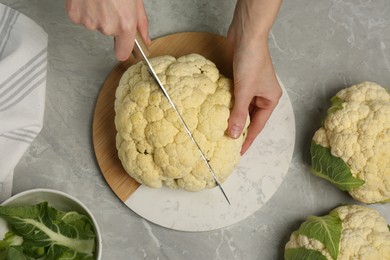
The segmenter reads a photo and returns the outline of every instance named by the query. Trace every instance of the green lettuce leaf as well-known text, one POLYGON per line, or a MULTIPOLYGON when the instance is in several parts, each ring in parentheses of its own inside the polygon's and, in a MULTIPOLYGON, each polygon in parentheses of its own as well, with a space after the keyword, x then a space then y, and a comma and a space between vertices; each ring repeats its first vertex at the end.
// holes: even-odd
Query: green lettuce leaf
POLYGON ((327 260, 327 258, 319 252, 315 250, 303 248, 290 248, 285 250, 284 257, 285 260, 327 260))
POLYGON ((5 257, 6 258, 0 258, 1 259, 19 260, 32 260, 36 259, 25 255, 23 251, 23 247, 21 246, 13 246, 8 249, 7 254, 5 257))
POLYGON ((336 210, 333 210, 327 215, 321 217, 315 216, 309 216, 305 222, 301 224, 300 228, 293 233, 305 236, 309 238, 314 239, 321 242, 325 246, 332 258, 336 260, 338 256, 339 250, 339 244, 341 236, 342 226, 342 222, 336 210))
POLYGON ((95 234, 91 220, 86 216, 73 211, 71 212, 63 212, 49 206, 47 202, 43 202, 35 205, 11 207, 0 206, 0 217, 6 220, 15 234, 23 238, 23 242, 17 250, 21 252, 27 257, 53 259, 93 259, 93 253, 95 249, 95 234))
POLYGON ((8 248, 13 245, 21 245, 23 242, 23 238, 17 235, 10 231, 8 231, 4 236, 3 240, 0 241, 0 250, 3 250, 8 248))
POLYGON ((328 180, 341 190, 346 191, 350 191, 361 186, 365 183, 364 181, 354 177, 353 176, 347 164, 340 158, 336 157, 331 154, 330 149, 317 144, 313 140, 310 147, 311 159, 311 163, 312 165, 311 172, 315 175, 324 179, 328 180))
MULTIPOLYGON (((4 236, 3 240, 0 241, 0 259, 20 259, 15 257, 11 258, 10 257, 15 254, 14 250, 18 250, 17 247, 23 243, 23 238, 19 236, 18 236, 11 231, 8 231, 4 236)), ((17 251, 16 254, 18 254, 17 251)))

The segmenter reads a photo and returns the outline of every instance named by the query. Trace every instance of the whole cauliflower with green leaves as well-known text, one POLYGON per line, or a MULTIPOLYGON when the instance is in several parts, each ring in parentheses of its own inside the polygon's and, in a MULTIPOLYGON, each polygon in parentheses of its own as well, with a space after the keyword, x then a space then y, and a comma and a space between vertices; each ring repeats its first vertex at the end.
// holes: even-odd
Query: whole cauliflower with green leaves
POLYGON ((310 259, 321 260, 347 260, 351 259, 368 260, 379 259, 383 260, 390 259, 390 231, 385 219, 375 210, 367 207, 355 205, 338 206, 327 215, 321 217, 315 216, 309 216, 307 220, 302 224, 298 230, 294 231, 285 247, 284 260, 310 259))
MULTIPOLYGON (((149 74, 145 65, 140 62, 130 67, 123 75, 116 90, 115 111, 115 123, 117 131, 116 142, 119 157, 126 172, 137 181, 150 187, 159 188, 164 184, 172 188, 180 188, 190 191, 197 191, 216 186, 215 181, 201 157, 197 148, 191 141, 174 110, 154 80, 149 74)), ((244 138, 244 134, 237 139, 230 138, 225 134, 232 105, 232 81, 220 74, 215 64, 198 54, 190 54, 177 59, 171 56, 162 56, 149 59, 162 83, 166 89, 213 169, 219 181, 223 182, 230 174, 240 159, 240 151, 244 138)))
POLYGON ((312 172, 316 175, 325 179, 336 185, 340 189, 349 192, 356 200, 366 203, 390 202, 390 94, 386 89, 374 83, 365 82, 339 91, 331 100, 331 105, 322 126, 314 135, 311 147, 312 167, 312 172))

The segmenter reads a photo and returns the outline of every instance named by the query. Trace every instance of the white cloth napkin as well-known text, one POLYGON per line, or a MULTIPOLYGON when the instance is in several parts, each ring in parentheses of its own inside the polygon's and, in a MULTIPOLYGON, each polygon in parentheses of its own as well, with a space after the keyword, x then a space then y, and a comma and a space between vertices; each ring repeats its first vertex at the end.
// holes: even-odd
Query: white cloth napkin
POLYGON ((45 102, 46 82, 47 52, 47 35, 44 30, 29 18, 15 10, 0 3, 0 202, 9 197, 12 191, 13 172, 15 167, 31 143, 42 129, 45 102))

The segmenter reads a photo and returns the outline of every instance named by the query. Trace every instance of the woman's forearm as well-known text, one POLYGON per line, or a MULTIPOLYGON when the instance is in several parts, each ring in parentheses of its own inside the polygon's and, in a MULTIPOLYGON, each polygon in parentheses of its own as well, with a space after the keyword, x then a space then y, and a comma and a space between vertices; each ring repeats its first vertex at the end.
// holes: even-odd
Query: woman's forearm
POLYGON ((277 16, 282 0, 238 0, 235 11, 234 18, 232 24, 239 26, 241 28, 235 28, 236 33, 239 33, 236 36, 236 41, 243 41, 249 44, 251 41, 267 40, 269 32, 277 16))

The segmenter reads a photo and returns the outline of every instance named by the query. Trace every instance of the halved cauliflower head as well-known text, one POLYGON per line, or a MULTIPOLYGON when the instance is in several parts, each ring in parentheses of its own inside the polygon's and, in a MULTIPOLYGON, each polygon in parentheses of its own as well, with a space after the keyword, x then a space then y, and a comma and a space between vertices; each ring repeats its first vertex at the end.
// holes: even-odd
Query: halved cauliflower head
MULTIPOLYGON (((154 80, 149 74, 145 65, 140 62, 130 67, 123 75, 116 90, 115 111, 115 123, 117 131, 116 142, 119 157, 126 172, 137 181, 150 187, 159 188, 164 184, 172 188, 180 188, 190 191, 197 191, 216 186, 214 180, 195 145, 191 141, 174 110, 154 80)), ((245 133, 237 139, 229 138, 225 133, 233 101, 232 94, 233 85, 231 80, 221 75, 214 63, 197 54, 190 54, 177 59, 171 56, 152 57, 150 61, 157 74, 186 123, 220 181, 223 182, 231 173, 239 161, 241 148, 245 133)))
POLYGON ((303 223, 298 230, 294 231, 285 247, 285 260, 307 259, 330 260, 348 260, 352 259, 369 260, 375 259, 390 260, 390 231, 385 219, 380 214, 377 210, 362 206, 356 205, 347 205, 338 207, 333 210, 327 215, 319 217, 317 216, 309 216, 307 220, 303 223))
POLYGON ((374 83, 365 82, 339 91, 332 99, 330 108, 321 128, 315 133, 311 147, 312 165, 312 170, 314 174, 330 181, 339 188, 349 192, 353 198, 365 203, 390 202, 390 94, 386 89, 374 83))

